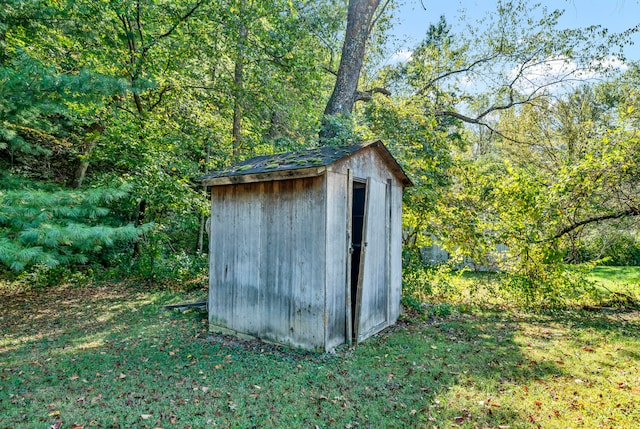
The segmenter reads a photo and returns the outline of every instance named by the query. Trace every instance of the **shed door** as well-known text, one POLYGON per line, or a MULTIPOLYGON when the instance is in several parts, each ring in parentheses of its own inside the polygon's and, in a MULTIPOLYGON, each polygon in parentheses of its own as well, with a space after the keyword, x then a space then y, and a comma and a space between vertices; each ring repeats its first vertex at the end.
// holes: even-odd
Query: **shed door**
POLYGON ((387 196, 387 184, 378 182, 374 180, 367 180, 363 228, 363 237, 360 255, 360 264, 355 311, 354 336, 358 342, 387 326, 388 321, 388 286, 387 281, 389 242, 388 213, 388 206, 391 200, 387 196))
POLYGON ((366 232, 367 208, 366 202, 369 198, 368 188, 369 190, 368 182, 351 181, 350 192, 351 196, 350 215, 348 229, 350 232, 350 258, 348 258, 348 274, 349 272, 347 291, 347 343, 351 344, 353 338, 357 341, 358 337, 359 318, 361 307, 363 278, 362 277, 364 262, 364 248, 366 244, 365 237, 366 232))

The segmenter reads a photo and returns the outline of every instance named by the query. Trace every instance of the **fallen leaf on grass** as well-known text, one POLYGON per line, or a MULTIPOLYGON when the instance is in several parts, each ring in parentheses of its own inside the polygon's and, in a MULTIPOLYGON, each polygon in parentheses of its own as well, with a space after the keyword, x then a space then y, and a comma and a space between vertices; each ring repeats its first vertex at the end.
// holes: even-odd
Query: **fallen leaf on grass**
POLYGON ((146 420, 152 417, 152 415, 150 414, 141 414, 140 417, 141 419, 146 420))

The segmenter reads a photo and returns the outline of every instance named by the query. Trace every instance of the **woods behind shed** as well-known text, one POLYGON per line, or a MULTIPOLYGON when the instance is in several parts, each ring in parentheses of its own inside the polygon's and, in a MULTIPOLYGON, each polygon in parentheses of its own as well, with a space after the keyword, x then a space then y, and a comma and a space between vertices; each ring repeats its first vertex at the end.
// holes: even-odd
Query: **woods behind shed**
POLYGON ((361 341, 394 323, 399 316, 401 292, 401 217, 403 188, 412 184, 396 161, 379 140, 348 147, 324 147, 307 151, 254 158, 236 166, 205 176, 204 183, 211 188, 210 279, 208 306, 210 331, 225 330, 307 349, 328 351, 345 342, 361 341))

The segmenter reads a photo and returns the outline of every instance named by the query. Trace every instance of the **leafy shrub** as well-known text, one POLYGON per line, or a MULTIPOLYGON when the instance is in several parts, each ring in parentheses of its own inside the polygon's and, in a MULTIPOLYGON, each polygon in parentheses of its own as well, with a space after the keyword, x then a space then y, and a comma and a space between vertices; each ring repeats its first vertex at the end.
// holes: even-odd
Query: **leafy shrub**
POLYGON ((452 304, 448 303, 440 303, 433 305, 429 310, 429 315, 436 317, 446 317, 452 314, 453 312, 453 308, 452 304))
MULTIPOLYGON (((118 242, 135 241, 149 226, 137 227, 131 224, 123 224, 109 218, 109 204, 125 197, 127 193, 126 188, 114 189, 95 188, 82 191, 62 189, 51 184, 48 188, 28 185, 19 187, 0 189, 0 264, 11 270, 20 272, 36 266, 54 267, 88 263, 90 259, 118 242)), ((9 180, 3 183, 14 183, 9 180)))
POLYGON ((621 230, 617 230, 612 228, 601 232, 593 237, 584 245, 585 260, 596 260, 601 259, 601 265, 618 266, 635 266, 640 265, 640 242, 637 236, 629 231, 621 230))
POLYGON ((599 293, 593 282, 586 279, 594 264, 533 264, 523 271, 500 277, 500 284, 501 292, 512 298, 514 303, 530 307, 563 307, 570 303, 594 299, 599 293))

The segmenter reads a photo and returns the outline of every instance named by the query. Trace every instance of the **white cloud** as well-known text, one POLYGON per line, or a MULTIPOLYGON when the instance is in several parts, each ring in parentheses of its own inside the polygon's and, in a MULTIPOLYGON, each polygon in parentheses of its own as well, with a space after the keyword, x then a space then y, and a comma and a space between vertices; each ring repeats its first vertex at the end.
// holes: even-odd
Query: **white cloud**
POLYGON ((409 61, 412 57, 413 51, 407 50, 400 50, 395 52, 387 62, 389 64, 394 64, 401 63, 409 61))

